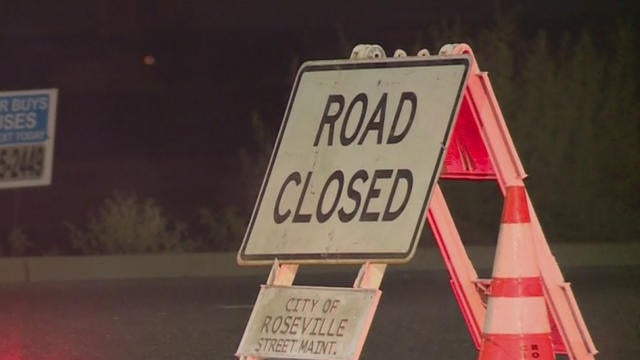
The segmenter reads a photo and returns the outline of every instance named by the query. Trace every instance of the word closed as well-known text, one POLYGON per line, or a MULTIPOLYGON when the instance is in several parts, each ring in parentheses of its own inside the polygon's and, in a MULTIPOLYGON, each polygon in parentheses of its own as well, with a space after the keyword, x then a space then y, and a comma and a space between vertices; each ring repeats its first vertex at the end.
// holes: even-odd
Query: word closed
POLYGON ((336 170, 328 176, 310 213, 305 213, 303 209, 308 195, 309 183, 314 173, 310 171, 303 175, 298 172, 291 173, 285 180, 278 194, 274 210, 274 221, 279 224, 291 219, 293 223, 307 223, 314 219, 319 223, 323 223, 335 216, 343 223, 349 222, 355 219, 359 221, 391 221, 397 218, 405 208, 413 185, 413 177, 411 171, 407 169, 400 169, 395 171, 391 169, 382 169, 374 170, 371 176, 366 169, 360 169, 346 179, 343 171, 336 170), (291 191, 297 199, 294 211, 291 203, 288 207, 282 204, 282 197, 286 191, 291 191), (384 182, 392 182, 390 192, 384 195, 379 185, 384 182), (404 194, 399 193, 398 188, 404 183, 404 194), (384 200, 372 205, 377 198, 384 200), (397 194, 401 201, 396 199, 397 194))

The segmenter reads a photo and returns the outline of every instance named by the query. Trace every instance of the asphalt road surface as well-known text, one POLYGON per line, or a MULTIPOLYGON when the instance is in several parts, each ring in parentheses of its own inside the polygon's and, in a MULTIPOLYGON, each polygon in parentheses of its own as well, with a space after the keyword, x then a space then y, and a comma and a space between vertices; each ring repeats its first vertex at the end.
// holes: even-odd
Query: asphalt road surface
MULTIPOLYGON (((233 359, 258 292, 267 275, 266 267, 264 277, 199 278, 16 284, 0 285, 0 360, 82 360, 103 359, 114 360, 169 359, 200 360, 233 359)), ((360 359, 475 359, 478 355, 449 286, 447 273, 441 271, 421 272, 389 271, 384 279, 382 298, 360 359)), ((596 359, 635 360, 640 358, 640 266, 629 267, 573 268, 564 270, 565 277, 571 282, 585 319, 600 354, 596 359)), ((302 285, 350 286, 357 271, 355 267, 353 273, 326 274, 320 275, 300 274, 296 283, 302 285)))

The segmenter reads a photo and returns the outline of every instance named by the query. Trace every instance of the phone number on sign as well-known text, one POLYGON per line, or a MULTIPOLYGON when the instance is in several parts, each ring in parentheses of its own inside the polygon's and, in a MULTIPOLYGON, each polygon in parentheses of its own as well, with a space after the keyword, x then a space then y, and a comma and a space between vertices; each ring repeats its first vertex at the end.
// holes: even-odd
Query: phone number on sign
POLYGON ((32 145, 28 146, 6 147, 0 147, 0 181, 9 180, 38 179, 42 177, 44 167, 45 147, 40 145, 32 145))

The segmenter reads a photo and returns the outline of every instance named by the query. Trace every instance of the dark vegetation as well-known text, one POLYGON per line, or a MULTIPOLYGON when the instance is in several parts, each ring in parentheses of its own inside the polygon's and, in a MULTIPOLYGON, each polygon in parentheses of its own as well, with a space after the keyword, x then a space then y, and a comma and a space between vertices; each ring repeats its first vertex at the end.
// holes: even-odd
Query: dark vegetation
MULTIPOLYGON (((403 45, 410 55, 425 46, 433 52, 446 42, 465 42, 471 45, 482 70, 488 71, 518 152, 530 177, 526 182, 549 241, 619 242, 640 241, 640 38, 633 20, 624 16, 599 25, 548 29, 532 26, 524 13, 497 13, 490 25, 468 29, 461 20, 423 28, 413 27, 394 36, 403 39, 398 47, 392 36, 384 37, 388 54, 403 45)), ((101 184, 100 190, 80 199, 65 191, 51 196, 47 189, 17 190, 1 199, 10 205, 5 211, 4 236, 0 238, 0 254, 11 255, 128 253, 237 250, 261 182, 295 70, 304 59, 346 57, 354 44, 377 41, 360 38, 361 30, 351 32, 339 25, 312 51, 283 49, 289 61, 266 70, 265 82, 255 78, 248 93, 257 98, 264 96, 269 105, 260 105, 258 100, 230 103, 218 114, 240 121, 236 126, 220 125, 229 119, 211 122, 202 114, 212 110, 206 98, 187 99, 186 90, 204 91, 200 88, 190 88, 167 75, 140 80, 159 94, 166 87, 185 96, 174 100, 186 108, 180 121, 193 128, 191 137, 168 130, 155 138, 145 134, 148 124, 127 124, 127 135, 141 138, 116 147, 130 162, 140 181, 121 181, 129 176, 118 156, 109 170, 123 177, 100 176, 92 169, 88 177, 101 184), (145 173, 146 165, 160 158, 163 164, 184 164, 186 159, 214 169, 209 173, 191 172, 178 181, 175 174, 145 173), (203 143, 211 133, 230 138, 235 131, 251 134, 208 149, 203 143), (29 211, 40 201, 56 203, 55 212, 29 211), (82 203, 66 214, 62 209, 74 201, 82 203), (197 201, 185 200, 188 191, 195 192, 197 201), (34 224, 25 219, 33 215, 40 221, 34 224), (182 182, 170 187, 170 181, 182 182)), ((463 229, 497 223, 496 210, 500 206, 495 192, 479 191, 477 187, 445 186, 463 229)), ((67 141, 59 150, 61 158, 54 163, 54 174, 68 180, 83 161, 103 164, 111 156, 107 147, 93 154, 75 154, 67 141)), ((149 114, 137 109, 134 115, 162 118, 165 95, 145 95, 144 87, 135 93, 147 101, 149 114)), ((72 130, 64 123, 79 97, 65 96, 65 87, 60 85, 62 104, 58 119, 60 132, 72 130)), ((108 132, 120 114, 114 109, 97 117, 95 135, 108 132)), ((471 243, 493 243, 495 237, 472 237, 471 243)), ((42 86, 14 80, 15 86, 42 86)), ((45 83, 57 88, 54 75, 45 83)), ((91 118, 90 108, 83 108, 81 114, 91 118)), ((225 94, 226 88, 215 88, 215 94, 225 94)), ((305 41, 320 42, 310 34, 305 41)), ((234 88, 227 96, 236 97, 234 88)), ((117 110, 126 113, 127 107, 117 110)))

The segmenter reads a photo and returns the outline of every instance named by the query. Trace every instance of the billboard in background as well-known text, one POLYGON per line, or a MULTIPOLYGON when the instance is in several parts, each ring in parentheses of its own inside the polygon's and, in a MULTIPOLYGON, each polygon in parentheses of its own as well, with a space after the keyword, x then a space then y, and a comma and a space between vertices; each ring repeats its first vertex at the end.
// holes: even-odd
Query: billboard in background
POLYGON ((36 90, 12 91, 0 92, 0 189, 51 185, 53 158, 57 97, 57 89, 40 89, 36 90))

